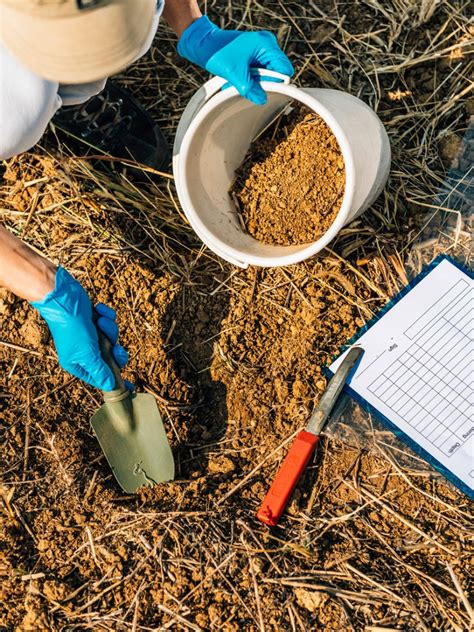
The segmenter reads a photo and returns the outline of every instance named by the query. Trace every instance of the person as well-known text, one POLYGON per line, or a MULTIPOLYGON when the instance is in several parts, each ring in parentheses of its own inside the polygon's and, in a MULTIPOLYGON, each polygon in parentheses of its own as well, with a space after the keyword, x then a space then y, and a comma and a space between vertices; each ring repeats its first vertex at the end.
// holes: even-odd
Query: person
MULTIPOLYGON (((257 105, 265 103, 266 95, 253 68, 264 68, 292 76, 292 63, 280 48, 274 35, 267 31, 222 30, 202 14, 195 0, 0 0, 0 74, 2 88, 0 92, 0 159, 5 160, 29 149, 39 141, 51 120, 69 133, 115 157, 128 158, 159 170, 168 158, 166 142, 159 128, 143 107, 125 90, 106 79, 133 63, 149 49, 162 15, 176 35, 178 54, 211 73, 223 78, 243 96, 257 105)), ((51 332, 61 368, 100 390, 112 390, 115 384, 112 372, 102 358, 99 349, 97 327, 112 341, 114 359, 122 368, 127 360, 127 352, 117 343, 118 335, 115 311, 104 305, 93 306, 84 288, 61 266, 57 267, 33 251, 4 228, 0 227, 0 284, 31 303, 46 322, 51 332)))

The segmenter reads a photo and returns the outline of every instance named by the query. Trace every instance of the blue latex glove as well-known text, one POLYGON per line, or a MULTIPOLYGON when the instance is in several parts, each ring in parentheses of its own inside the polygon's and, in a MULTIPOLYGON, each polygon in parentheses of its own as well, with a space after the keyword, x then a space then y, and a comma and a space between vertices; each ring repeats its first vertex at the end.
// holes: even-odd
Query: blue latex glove
POLYGON ((214 74, 226 79, 237 89, 240 94, 258 105, 263 104, 267 101, 266 93, 262 88, 257 77, 251 73, 251 68, 266 68, 290 76, 294 75, 294 69, 290 61, 280 48, 274 35, 267 31, 258 31, 254 32, 229 30, 222 30, 212 23, 205 15, 190 24, 182 34, 177 47, 178 53, 183 57, 214 74))
MULTIPOLYGON (((65 269, 59 267, 56 273, 54 290, 41 301, 31 303, 45 320, 51 332, 56 348, 60 365, 65 370, 91 385, 104 391, 114 390, 115 379, 111 370, 102 358, 99 348, 97 330, 93 318, 93 307, 87 294, 79 282, 72 277, 65 269)), ((97 325, 113 344, 113 356, 119 367, 123 367, 129 358, 125 349, 117 344, 118 330, 115 311, 103 304, 97 304, 96 309, 99 315, 97 325)))

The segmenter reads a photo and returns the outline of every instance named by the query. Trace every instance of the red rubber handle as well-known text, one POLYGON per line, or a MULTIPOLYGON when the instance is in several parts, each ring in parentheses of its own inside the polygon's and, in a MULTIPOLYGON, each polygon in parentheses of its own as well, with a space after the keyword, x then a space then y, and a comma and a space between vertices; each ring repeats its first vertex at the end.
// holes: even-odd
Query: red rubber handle
POLYGON ((314 451, 319 440, 319 436, 303 430, 298 433, 295 439, 257 513, 257 518, 262 522, 270 526, 276 526, 294 490, 314 451))

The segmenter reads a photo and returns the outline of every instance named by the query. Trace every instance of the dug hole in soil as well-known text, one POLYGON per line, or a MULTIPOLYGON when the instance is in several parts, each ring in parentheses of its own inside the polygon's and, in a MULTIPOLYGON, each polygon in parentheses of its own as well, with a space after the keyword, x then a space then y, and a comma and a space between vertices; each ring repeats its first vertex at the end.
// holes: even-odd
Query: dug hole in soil
POLYGON ((236 170, 236 176, 229 193, 237 207, 242 226, 245 231, 263 243, 275 245, 297 245, 315 241, 329 229, 341 206, 345 184, 344 160, 335 136, 321 117, 302 104, 284 107, 286 108, 251 145, 242 165, 236 170))

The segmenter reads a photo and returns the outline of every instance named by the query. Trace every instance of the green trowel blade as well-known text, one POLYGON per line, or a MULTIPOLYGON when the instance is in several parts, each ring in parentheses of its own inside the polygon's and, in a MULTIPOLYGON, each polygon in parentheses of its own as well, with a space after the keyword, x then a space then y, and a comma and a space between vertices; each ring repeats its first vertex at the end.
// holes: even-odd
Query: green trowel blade
POLYGON ((149 394, 139 393, 127 397, 125 401, 104 403, 91 419, 91 425, 116 479, 124 491, 131 493, 136 492, 139 487, 172 480, 175 472, 173 456, 155 398, 149 394))

